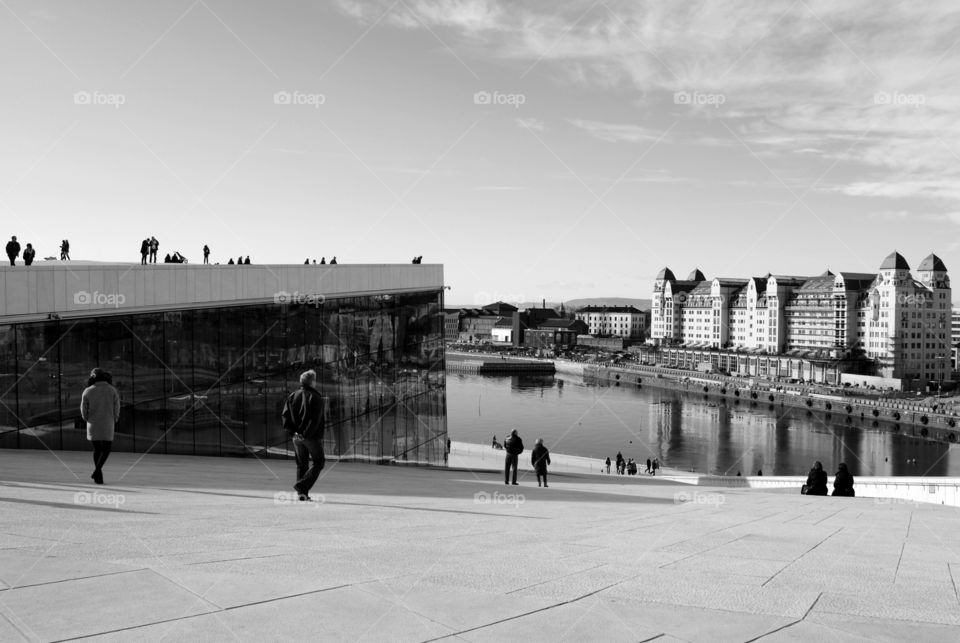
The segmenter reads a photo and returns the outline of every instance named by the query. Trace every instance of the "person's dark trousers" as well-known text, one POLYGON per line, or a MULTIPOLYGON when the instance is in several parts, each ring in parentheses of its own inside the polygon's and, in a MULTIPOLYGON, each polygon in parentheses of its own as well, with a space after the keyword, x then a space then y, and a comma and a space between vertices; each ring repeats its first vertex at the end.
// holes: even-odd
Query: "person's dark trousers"
POLYGON ((93 440, 94 451, 93 456, 95 466, 95 470, 92 476, 97 484, 103 484, 102 469, 109 456, 111 451, 112 441, 102 440, 93 440))
POLYGON ((10 265, 13 266, 15 265, 15 260, 16 258, 17 257, 8 255, 8 257, 10 261, 10 265))
POLYGON ((294 486, 298 493, 306 495, 316 482, 324 466, 325 460, 322 444, 320 440, 307 438, 299 439, 295 437, 293 443, 297 467, 297 481, 294 486))
POLYGON ((539 486, 541 485, 541 477, 542 479, 542 486, 546 487, 547 486, 547 475, 548 474, 545 473, 541 474, 537 474, 538 487, 539 486))
POLYGON ((141 265, 147 265, 147 255, 143 253, 141 261, 141 265))
POLYGON ((510 484, 510 474, 512 468, 512 483, 517 484, 518 455, 508 453, 505 457, 505 484, 510 484))

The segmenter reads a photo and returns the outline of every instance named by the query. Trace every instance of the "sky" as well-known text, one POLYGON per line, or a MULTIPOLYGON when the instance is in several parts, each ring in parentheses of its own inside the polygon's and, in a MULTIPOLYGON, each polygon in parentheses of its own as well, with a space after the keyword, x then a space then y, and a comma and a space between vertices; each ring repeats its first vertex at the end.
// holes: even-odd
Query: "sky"
POLYGON ((196 262, 206 242, 215 262, 246 254, 256 263, 294 263, 336 255, 340 263, 408 263, 414 255, 445 266, 446 302, 461 305, 610 296, 649 298, 655 273, 667 265, 681 278, 698 266, 709 278, 874 270, 896 248, 915 266, 931 251, 960 271, 960 5, 954 2, 809 1, 725 2, 418 0, 80 2, 0 0, 0 235, 34 243, 38 257, 54 256, 61 239, 70 238, 73 259, 138 262, 141 238, 156 235, 162 254, 176 250, 196 262))

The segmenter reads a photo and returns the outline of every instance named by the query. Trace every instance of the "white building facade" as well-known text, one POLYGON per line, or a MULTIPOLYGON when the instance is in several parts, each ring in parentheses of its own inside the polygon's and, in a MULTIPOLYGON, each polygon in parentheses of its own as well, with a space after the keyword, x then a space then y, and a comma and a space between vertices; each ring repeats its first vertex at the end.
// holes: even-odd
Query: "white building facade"
POLYGON ((723 348, 778 355, 836 358, 860 355, 875 362, 878 376, 936 382, 951 378, 952 317, 951 290, 945 264, 933 253, 920 262, 915 279, 906 260, 896 251, 884 259, 877 273, 826 272, 814 277, 774 276, 744 279, 707 279, 695 269, 686 280, 677 280, 668 267, 660 271, 655 279, 651 315, 651 341, 656 344, 700 348, 723 348))
POLYGON ((627 339, 642 339, 647 325, 647 314, 632 306, 611 307, 605 306, 587 306, 577 311, 575 315, 578 320, 582 321, 587 325, 589 334, 600 336, 615 336, 627 339))

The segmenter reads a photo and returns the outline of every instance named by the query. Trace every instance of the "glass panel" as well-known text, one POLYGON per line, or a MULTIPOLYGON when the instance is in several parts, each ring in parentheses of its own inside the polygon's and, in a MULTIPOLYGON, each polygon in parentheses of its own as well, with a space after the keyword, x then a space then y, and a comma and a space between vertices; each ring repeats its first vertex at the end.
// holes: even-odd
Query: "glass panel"
POLYGON ((132 390, 133 386, 133 343, 129 318, 125 317, 112 317, 99 320, 97 327, 99 367, 111 373, 113 377, 113 384, 121 398, 121 417, 116 427, 113 448, 119 451, 132 451, 134 447, 134 419, 132 390))
POLYGON ((166 369, 164 359, 164 327, 162 314, 144 314, 134 316, 132 326, 134 366, 134 378, 133 395, 134 450, 139 452, 166 453, 165 418, 165 387, 166 369))
POLYGON ((248 452, 263 456, 266 443, 266 407, 267 401, 266 356, 267 332, 276 328, 277 324, 282 324, 282 320, 273 319, 265 326, 265 309, 261 307, 243 308, 243 340, 244 388, 243 400, 245 431, 244 442, 248 452))
POLYGON ((242 309, 236 308, 221 309, 220 318, 221 365, 223 375, 220 387, 221 455, 243 455, 244 418, 243 399, 243 316, 242 309))
POLYGON ((59 329, 57 321, 17 325, 16 336, 18 363, 18 404, 21 427, 28 430, 21 430, 19 444, 20 448, 42 448, 61 449, 59 395, 59 329))
MULTIPOLYGON (((63 448, 68 449, 84 450, 88 448, 86 436, 86 425, 80 414, 80 403, 83 390, 87 387, 90 372, 97 363, 97 336, 96 319, 62 323, 63 336, 60 343, 61 358, 60 381, 61 409, 61 433, 63 440, 63 448)), ((125 448, 132 449, 132 445, 128 444, 125 448)))
POLYGON ((195 453, 194 444, 193 408, 196 401, 193 379, 193 353, 192 318, 188 312, 171 312, 163 314, 164 321, 165 367, 165 415, 166 445, 167 453, 191 454, 195 453))
POLYGON ((17 367, 15 357, 16 353, 15 332, 13 326, 0 326, 0 448, 16 448, 18 444, 18 438, 19 430, 17 416, 17 367))
POLYGON ((229 434, 229 427, 224 425, 220 411, 220 335, 219 310, 198 310, 191 313, 194 336, 193 346, 195 399, 194 409, 195 451, 196 455, 220 455, 221 433, 229 434))

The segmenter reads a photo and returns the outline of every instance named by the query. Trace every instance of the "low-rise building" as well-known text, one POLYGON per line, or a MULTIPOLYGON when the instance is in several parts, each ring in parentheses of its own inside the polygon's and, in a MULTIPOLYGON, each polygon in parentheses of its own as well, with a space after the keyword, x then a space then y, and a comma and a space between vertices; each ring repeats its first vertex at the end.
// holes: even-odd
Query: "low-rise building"
POLYGON ((615 336, 633 340, 641 340, 647 324, 645 313, 632 306, 587 306, 576 311, 576 318, 586 324, 589 334, 597 336, 615 336))

